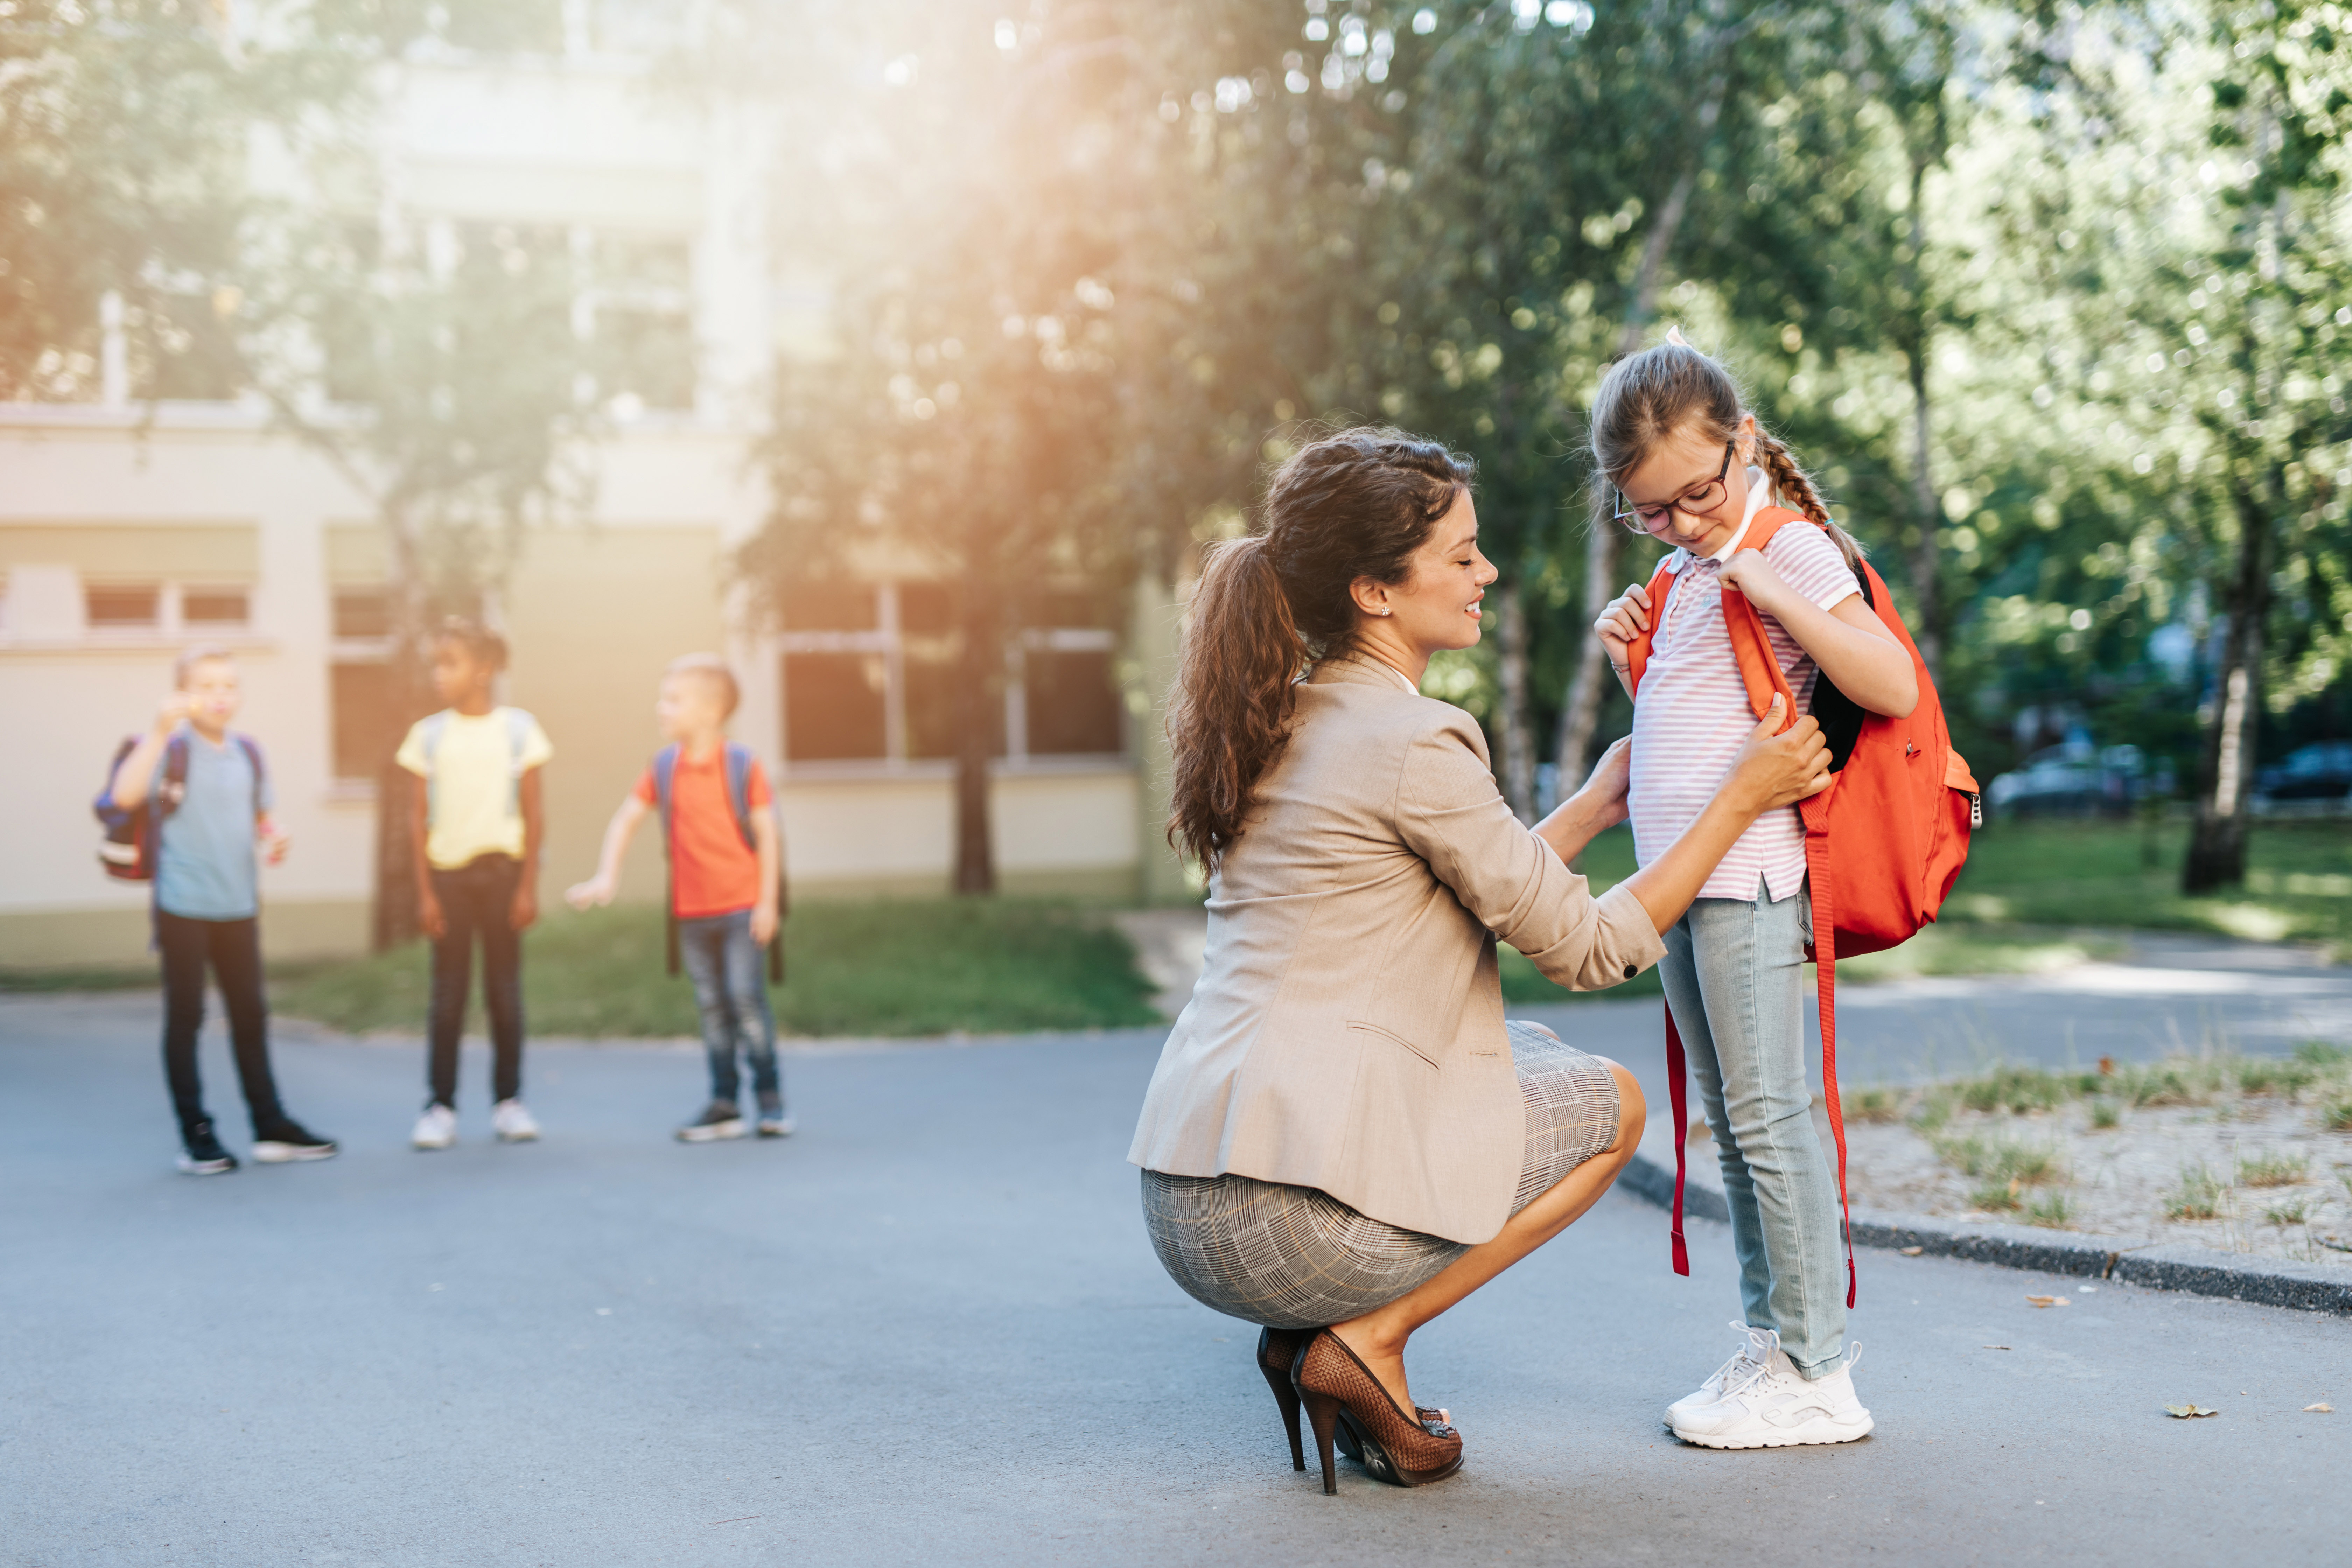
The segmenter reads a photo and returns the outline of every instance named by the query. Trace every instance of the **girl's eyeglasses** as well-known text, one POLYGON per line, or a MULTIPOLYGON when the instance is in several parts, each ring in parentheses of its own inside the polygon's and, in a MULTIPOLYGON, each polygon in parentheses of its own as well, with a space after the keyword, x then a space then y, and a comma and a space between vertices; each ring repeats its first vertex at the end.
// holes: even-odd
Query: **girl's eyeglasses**
POLYGON ((1631 506, 1621 491, 1613 491, 1615 505, 1612 519, 1631 531, 1648 532, 1664 524, 1670 512, 1676 510, 1696 518, 1721 504, 1727 493, 1726 480, 1736 449, 1736 440, 1727 441, 1723 464, 1715 479, 1669 502, 1652 507, 1631 506))

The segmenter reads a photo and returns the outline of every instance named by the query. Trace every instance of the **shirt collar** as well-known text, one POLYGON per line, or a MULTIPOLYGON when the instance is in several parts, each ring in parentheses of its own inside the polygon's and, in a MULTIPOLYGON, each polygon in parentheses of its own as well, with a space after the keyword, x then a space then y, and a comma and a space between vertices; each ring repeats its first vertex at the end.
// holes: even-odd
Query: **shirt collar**
MULTIPOLYGON (((1740 548, 1757 513, 1769 502, 1769 487, 1763 470, 1753 465, 1745 469, 1748 486, 1747 500, 1740 524, 1718 550, 1704 559, 1718 564, 1727 560, 1740 548)), ((1701 558, 1695 556, 1686 547, 1675 551, 1670 568, 1676 573, 1701 558)))

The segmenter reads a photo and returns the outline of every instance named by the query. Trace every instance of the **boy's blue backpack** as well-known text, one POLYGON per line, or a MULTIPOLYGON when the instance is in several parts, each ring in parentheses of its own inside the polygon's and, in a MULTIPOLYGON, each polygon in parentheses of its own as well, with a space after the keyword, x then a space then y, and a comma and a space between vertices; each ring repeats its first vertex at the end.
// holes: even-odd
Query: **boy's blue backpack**
MULTIPOLYGON (((93 812, 106 829, 98 854, 106 874, 119 880, 152 882, 163 822, 177 809, 185 795, 190 752, 185 731, 171 735, 146 800, 129 807, 119 806, 112 798, 112 786, 122 763, 140 742, 136 735, 121 742, 108 769, 104 784, 93 802, 93 812)), ((244 752, 253 771, 255 816, 260 813, 265 765, 257 744, 247 736, 236 733, 232 737, 244 752)))
MULTIPOLYGON (((745 847, 757 851, 749 798, 749 783, 754 757, 749 747, 728 742, 724 748, 727 790, 738 829, 745 847)), ((666 858, 670 856, 673 808, 673 783, 681 748, 673 743, 657 753, 652 765, 659 819, 663 833, 666 858)), ((778 926, 767 950, 769 979, 780 984, 785 978, 782 937, 783 919, 789 909, 789 892, 780 851, 778 868, 778 926)), ((674 886, 666 890, 667 973, 674 975, 681 971, 679 940, 674 886)))

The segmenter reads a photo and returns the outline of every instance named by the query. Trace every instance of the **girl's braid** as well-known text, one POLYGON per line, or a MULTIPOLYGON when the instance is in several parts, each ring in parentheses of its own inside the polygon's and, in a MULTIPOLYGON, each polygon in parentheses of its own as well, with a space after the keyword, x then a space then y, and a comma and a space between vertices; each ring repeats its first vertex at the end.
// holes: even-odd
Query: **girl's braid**
POLYGON ((1838 547, 1851 567, 1858 565, 1862 553, 1859 543, 1832 519, 1824 497, 1785 444, 1759 423, 1756 431, 1756 447, 1760 464, 1771 479, 1773 489, 1784 501, 1794 502, 1806 517, 1822 527, 1838 547))

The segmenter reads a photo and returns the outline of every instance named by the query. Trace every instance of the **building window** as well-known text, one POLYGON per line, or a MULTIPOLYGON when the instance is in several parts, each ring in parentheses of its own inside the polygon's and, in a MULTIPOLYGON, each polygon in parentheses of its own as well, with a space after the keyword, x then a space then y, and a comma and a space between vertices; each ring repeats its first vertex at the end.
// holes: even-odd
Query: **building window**
POLYGON ((887 752, 887 663, 881 652, 786 652, 783 666, 785 699, 785 750, 787 757, 801 761, 830 761, 885 758, 887 752))
POLYGON ((1124 703, 1114 676, 1112 649, 1050 646, 1027 647, 1023 662, 1023 689, 1028 752, 1036 755, 1103 754, 1121 752, 1124 703))
POLYGON ((161 629, 162 591, 161 584, 89 584, 85 587, 85 622, 94 629, 161 629))
POLYGON ((183 589, 182 616, 184 625, 191 631, 243 627, 250 619, 250 595, 245 588, 193 587, 183 589))
POLYGON ((389 637, 393 631, 389 593, 381 589, 338 589, 332 596, 331 619, 332 636, 339 640, 372 640, 389 637))
MULTIPOLYGON (((945 584, 908 582, 876 584, 835 582, 803 584, 781 605, 784 753, 787 763, 940 761, 955 756, 962 698, 950 591, 945 584)), ((1026 631, 1007 650, 1002 699, 984 713, 989 755, 1002 758, 1121 754, 1125 748, 1124 702, 1113 671, 1117 634, 1099 627, 1072 626, 1026 631)))

